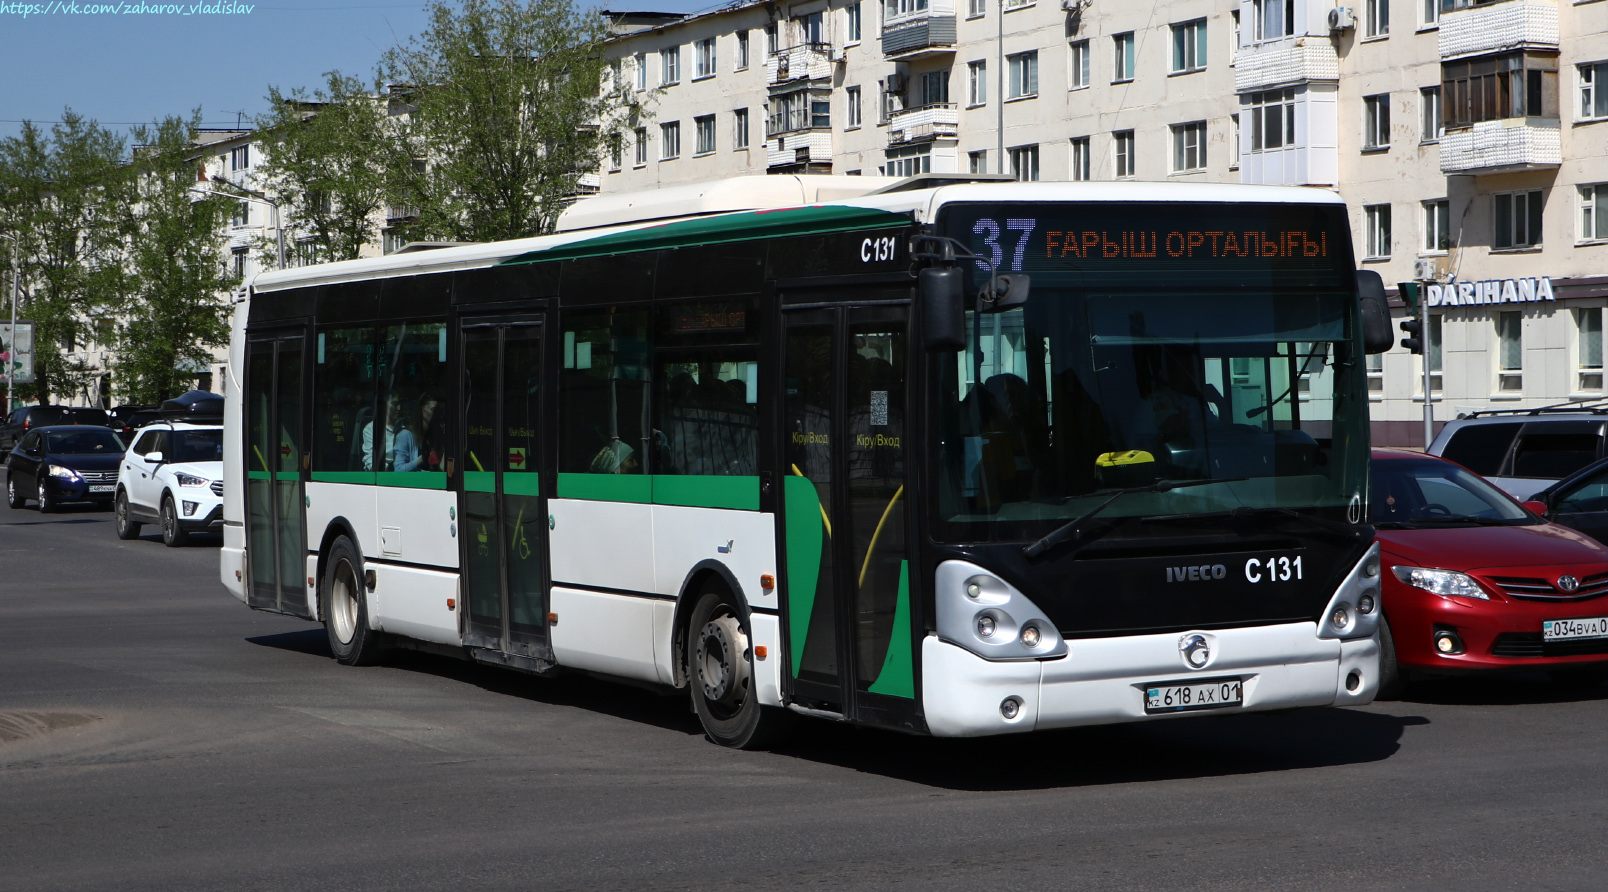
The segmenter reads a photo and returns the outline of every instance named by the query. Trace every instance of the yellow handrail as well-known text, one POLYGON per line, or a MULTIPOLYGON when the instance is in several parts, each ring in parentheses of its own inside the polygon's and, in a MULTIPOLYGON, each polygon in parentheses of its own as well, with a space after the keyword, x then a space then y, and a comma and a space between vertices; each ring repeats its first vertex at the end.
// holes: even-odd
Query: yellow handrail
POLYGON ((870 541, 858 580, 857 587, 863 587, 865 577, 868 571, 870 560, 874 552, 882 530, 896 503, 902 495, 904 486, 902 484, 895 493, 886 507, 870 541))
MULTIPOLYGON (((818 502, 818 506, 827 535, 830 538, 832 534, 832 527, 827 513, 824 506, 818 502)), ((790 466, 795 475, 801 477, 805 477, 796 464, 791 464, 790 466)))

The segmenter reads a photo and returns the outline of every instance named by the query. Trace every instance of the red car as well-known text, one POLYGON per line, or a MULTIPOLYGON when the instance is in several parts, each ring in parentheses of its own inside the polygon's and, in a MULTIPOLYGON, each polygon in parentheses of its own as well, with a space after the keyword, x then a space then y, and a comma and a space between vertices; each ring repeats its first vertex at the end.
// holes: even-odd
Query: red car
POLYGON ((1370 522, 1377 528, 1381 551, 1385 622, 1381 623, 1381 696, 1398 695, 1408 681, 1417 676, 1472 670, 1535 668, 1548 670, 1558 682, 1596 686, 1608 676, 1608 547, 1585 535, 1538 517, 1479 476, 1448 460, 1405 450, 1375 449, 1372 453, 1370 522))

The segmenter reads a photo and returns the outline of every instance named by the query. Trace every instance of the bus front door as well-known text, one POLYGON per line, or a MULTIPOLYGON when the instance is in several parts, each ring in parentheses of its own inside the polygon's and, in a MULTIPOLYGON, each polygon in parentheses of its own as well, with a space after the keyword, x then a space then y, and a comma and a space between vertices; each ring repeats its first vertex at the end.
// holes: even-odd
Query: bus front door
POLYGON ((783 503, 779 546, 785 555, 785 606, 789 667, 794 697, 810 705, 864 720, 899 723, 914 712, 915 686, 908 554, 905 443, 908 367, 908 307, 883 305, 790 311, 784 316, 783 503))
POLYGON ((304 335, 292 335, 249 340, 245 386, 247 419, 246 484, 248 603, 258 609, 313 618, 307 604, 305 506, 302 478, 304 449, 302 421, 304 335))
POLYGON ((547 508, 540 486, 542 326, 539 318, 523 317, 517 320, 465 320, 461 327, 463 366, 460 468, 463 472, 459 500, 464 598, 466 603, 465 645, 550 663, 546 618, 547 508))

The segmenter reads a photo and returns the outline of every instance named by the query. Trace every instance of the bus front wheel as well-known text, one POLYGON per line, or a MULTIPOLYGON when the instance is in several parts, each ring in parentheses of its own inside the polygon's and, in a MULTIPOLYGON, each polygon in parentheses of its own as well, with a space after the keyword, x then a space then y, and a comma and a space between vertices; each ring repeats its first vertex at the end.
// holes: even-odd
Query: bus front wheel
POLYGON ((709 591, 700 597, 690 617, 688 629, 689 688, 693 707, 709 739, 716 744, 742 749, 762 748, 777 740, 792 716, 779 708, 762 706, 758 701, 753 668, 752 645, 738 611, 726 594, 709 591))
POLYGON ((327 560, 322 589, 326 599, 323 612, 330 648, 338 662, 347 665, 368 665, 376 662, 380 648, 378 634, 370 628, 367 614, 366 595, 362 581, 360 557, 350 539, 342 535, 332 544, 327 560))

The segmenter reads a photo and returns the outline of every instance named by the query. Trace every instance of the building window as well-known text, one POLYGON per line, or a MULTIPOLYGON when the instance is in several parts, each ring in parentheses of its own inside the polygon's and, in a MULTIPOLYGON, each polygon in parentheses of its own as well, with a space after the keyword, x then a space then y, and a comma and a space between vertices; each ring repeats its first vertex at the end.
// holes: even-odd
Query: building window
POLYGON ((1426 28, 1438 26, 1440 15, 1441 0, 1421 0, 1422 4, 1422 14, 1421 23, 1422 27, 1426 28))
POLYGON ((1171 128, 1173 141, 1173 173, 1199 172, 1206 167, 1206 143, 1207 131, 1206 122, 1200 121, 1176 125, 1171 128))
POLYGON ((930 148, 922 148, 898 153, 888 152, 884 175, 895 177, 910 177, 931 172, 931 157, 930 148))
POLYGON ((1509 54, 1442 63, 1442 101, 1445 126, 1449 128, 1465 127, 1478 122, 1516 117, 1557 118, 1556 91, 1556 56, 1509 54))
POLYGON ((610 171, 617 171, 621 169, 623 165, 623 139, 620 134, 616 133, 610 137, 610 171))
POLYGON ((862 41, 862 16, 860 3, 853 3, 845 8, 846 24, 846 42, 853 45, 862 41))
POLYGON ((1603 339, 1602 335, 1603 307, 1584 307, 1573 310, 1577 333, 1577 377, 1574 389, 1582 391, 1603 391, 1603 339))
POLYGON ((1207 63, 1207 27, 1205 18, 1195 21, 1172 25, 1172 73, 1194 72, 1204 69, 1207 63))
POLYGON ((1230 116, 1231 129, 1230 150, 1230 169, 1238 169, 1240 165, 1240 139, 1241 135, 1240 126, 1240 117, 1237 113, 1230 116))
POLYGON ((923 73, 919 82, 921 90, 920 101, 920 106, 943 105, 949 104, 949 73, 947 69, 923 73))
POLYGON ((1113 82, 1127 81, 1133 79, 1135 68, 1135 40, 1133 32, 1127 32, 1113 36, 1114 59, 1113 82))
POLYGON ((1593 184, 1579 187, 1580 203, 1580 241, 1608 240, 1608 184, 1593 184))
POLYGON ((830 99, 813 99, 810 103, 810 127, 820 129, 830 129, 830 99))
POLYGON ((1527 248, 1542 245, 1543 194, 1541 190, 1493 194, 1494 214, 1493 249, 1527 248))
POLYGON ((677 158, 680 154, 679 135, 679 121, 661 124, 661 160, 668 160, 677 158))
POLYGON ((1365 355, 1366 362, 1367 388, 1370 399, 1377 400, 1383 399, 1384 391, 1383 368, 1383 353, 1365 355))
POLYGON ((1241 42, 1241 25, 1240 12, 1236 9, 1231 12, 1230 46, 1229 47, 1228 58, 1230 66, 1235 65, 1241 42))
POLYGON ((1576 66, 1580 88, 1580 115, 1582 119, 1591 119, 1608 117, 1608 62, 1576 66))
POLYGON ((680 60, 680 48, 678 46, 661 50, 661 84, 666 85, 671 85, 679 82, 680 60))
POLYGON ((1389 30, 1389 0, 1366 0, 1364 8, 1364 38, 1376 38, 1388 36, 1389 30))
POLYGON ((801 43, 814 46, 825 44, 824 21, 824 13, 816 12, 801 17, 795 20, 798 26, 801 43))
POLYGON ((986 15, 987 5, 987 0, 969 0, 967 18, 979 18, 986 15))
POLYGON ((749 108, 741 108, 733 111, 733 149, 748 149, 750 140, 749 131, 749 108))
POLYGON ((648 158, 648 130, 644 127, 639 127, 635 129, 635 157, 634 161, 635 165, 639 166, 646 165, 648 158))
POLYGON ((1074 181, 1087 181, 1091 179, 1091 163, 1090 140, 1087 136, 1070 140, 1071 152, 1071 169, 1070 178, 1074 181))
POLYGON ((249 249, 244 247, 231 249, 231 268, 233 275, 237 278, 242 278, 245 276, 249 249))
POLYGON ((639 53, 634 56, 635 83, 636 89, 644 92, 647 88, 647 57, 645 53, 639 53))
POLYGON ((745 30, 736 31, 736 55, 734 63, 734 70, 745 70, 750 66, 749 47, 749 33, 745 30))
POLYGON ((233 228, 245 227, 250 225, 250 203, 246 201, 237 201, 235 207, 231 220, 233 228))
POLYGON ((1391 207, 1387 204, 1365 206, 1366 252, 1366 259, 1376 260, 1389 258, 1391 253, 1391 207))
POLYGON ((1441 104, 1441 87, 1435 86, 1421 89, 1421 141, 1426 143, 1438 141, 1444 134, 1441 104))
POLYGON ((716 71, 715 38, 711 37, 694 42, 695 64, 695 80, 714 76, 716 71))
MULTIPOLYGON (((1431 374, 1430 384, 1432 393, 1439 394, 1442 390, 1444 316, 1437 314, 1428 314, 1426 318, 1426 335, 1427 341, 1425 347, 1431 374)), ((1421 379, 1416 389, 1421 391, 1422 383, 1421 379)))
POLYGON ((969 168, 969 172, 973 174, 984 174, 988 173, 987 164, 987 153, 985 149, 984 151, 976 151, 968 153, 969 168))
POLYGON ((230 167, 231 171, 241 171, 248 170, 251 165, 250 145, 241 145, 230 150, 230 167))
POLYGON ((1501 311, 1493 314, 1495 322, 1498 345, 1498 378, 1497 389, 1499 393, 1514 394, 1522 392, 1523 351, 1522 332, 1522 313, 1518 311, 1501 311))
POLYGON ((845 89, 845 99, 846 111, 845 126, 847 130, 861 127, 863 122, 862 94, 859 85, 845 89))
POLYGON ((1070 89, 1080 89, 1090 86, 1090 47, 1088 39, 1069 43, 1069 79, 1070 89))
POLYGON ((1252 127, 1251 150, 1256 152, 1293 146, 1295 142, 1295 89, 1287 89, 1250 94, 1249 101, 1252 127))
POLYGON ((1363 146, 1364 150, 1384 149, 1390 146, 1390 110, 1389 105, 1390 93, 1364 97, 1364 123, 1363 146))
POLYGON ((1036 96, 1038 89, 1038 51, 1030 51, 1007 57, 1009 80, 1007 86, 1008 97, 1013 99, 1036 96))
POLYGON ((778 24, 773 22, 767 25, 765 29, 767 52, 770 55, 775 55, 780 52, 779 39, 779 29, 778 24))
POLYGON ((968 105, 974 107, 986 104, 987 98, 987 72, 986 61, 979 60, 968 63, 968 105))
POLYGON ((1448 251, 1450 246, 1449 225, 1449 202, 1445 199, 1422 202, 1424 237, 1422 247, 1424 253, 1443 253, 1448 251))
POLYGON ((1253 0, 1253 10, 1255 17, 1254 40, 1261 41, 1274 40, 1293 35, 1295 24, 1295 0, 1253 0))
POLYGON ((716 139, 715 132, 716 124, 714 115, 695 117, 695 154, 706 154, 714 152, 716 147, 716 139))
POLYGON ((1135 173, 1135 159, 1134 130, 1117 131, 1113 134, 1115 153, 1115 176, 1119 178, 1133 177, 1135 173))
POLYGON ((1039 149, 1037 145, 1014 147, 1009 149, 1010 168, 1012 176, 1019 181, 1039 181, 1039 149))

